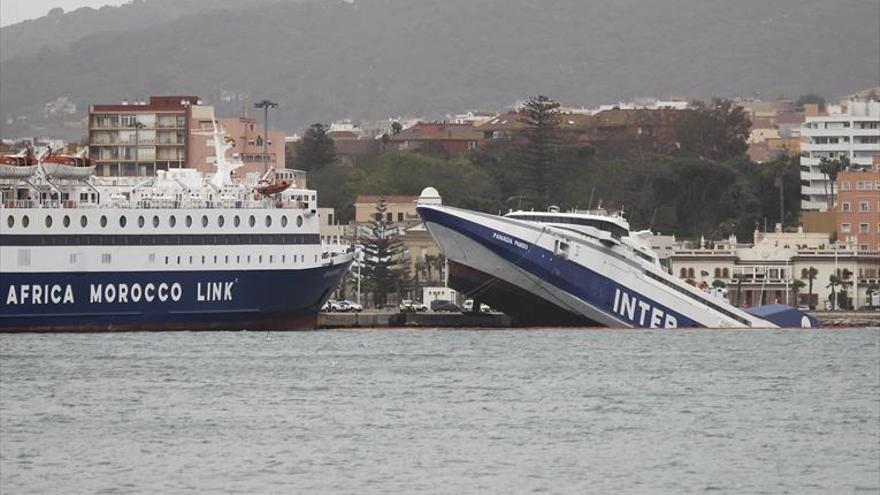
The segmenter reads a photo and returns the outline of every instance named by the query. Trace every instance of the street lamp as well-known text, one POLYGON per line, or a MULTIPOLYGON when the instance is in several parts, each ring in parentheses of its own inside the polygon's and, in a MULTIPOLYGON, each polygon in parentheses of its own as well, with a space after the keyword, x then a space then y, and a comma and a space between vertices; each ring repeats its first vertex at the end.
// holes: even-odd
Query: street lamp
POLYGON ((264 111, 264 124, 263 155, 264 173, 268 171, 268 108, 277 108, 278 104, 269 100, 263 100, 254 104, 255 108, 262 108, 264 111))

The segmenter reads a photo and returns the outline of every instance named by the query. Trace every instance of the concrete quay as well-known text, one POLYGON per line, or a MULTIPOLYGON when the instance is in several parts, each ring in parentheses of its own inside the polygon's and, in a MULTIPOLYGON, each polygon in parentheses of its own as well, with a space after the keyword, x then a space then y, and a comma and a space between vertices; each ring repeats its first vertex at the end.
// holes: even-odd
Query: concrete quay
POLYGON ((369 312, 355 313, 320 313, 318 319, 318 328, 330 329, 353 328, 391 328, 395 327, 456 328, 502 328, 511 326, 509 317, 500 313, 473 314, 459 313, 436 313, 432 312, 416 313, 369 312))
POLYGON ((880 311, 839 312, 817 312, 809 313, 818 319, 821 327, 880 327, 880 311))

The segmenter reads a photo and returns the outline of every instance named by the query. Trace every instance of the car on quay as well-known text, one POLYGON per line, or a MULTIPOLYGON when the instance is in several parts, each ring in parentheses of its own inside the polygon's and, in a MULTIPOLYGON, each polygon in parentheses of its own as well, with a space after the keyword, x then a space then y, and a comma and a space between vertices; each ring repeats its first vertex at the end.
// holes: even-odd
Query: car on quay
MULTIPOLYGON (((462 306, 462 312, 474 312, 474 301, 471 299, 467 299, 462 306)), ((492 310, 488 305, 484 304, 480 304, 479 312, 484 313, 488 313, 492 311, 492 310)))
POLYGON ((422 303, 418 301, 405 299, 400 302, 399 308, 400 312, 424 312, 428 310, 427 306, 422 303))
POLYGON ((337 301, 338 311, 345 312, 359 312, 363 311, 363 306, 355 302, 347 300, 337 301))
POLYGON ((435 300, 431 302, 431 311, 438 312, 461 312, 462 308, 457 304, 452 301, 444 300, 435 300))

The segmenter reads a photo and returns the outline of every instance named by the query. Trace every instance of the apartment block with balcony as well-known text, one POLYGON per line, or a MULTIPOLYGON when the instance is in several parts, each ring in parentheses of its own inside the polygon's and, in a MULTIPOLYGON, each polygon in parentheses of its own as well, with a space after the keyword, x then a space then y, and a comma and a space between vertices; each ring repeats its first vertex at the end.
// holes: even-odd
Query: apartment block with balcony
POLYGON ((845 100, 838 106, 830 106, 825 113, 807 116, 801 128, 801 134, 803 139, 801 165, 801 207, 803 211, 813 211, 826 212, 833 210, 831 190, 832 185, 828 177, 820 172, 820 162, 822 158, 835 159, 847 157, 855 169, 862 170, 870 168, 875 156, 880 155, 880 102, 875 99, 845 100))
POLYGON ((867 170, 853 170, 840 172, 837 180, 839 191, 835 208, 837 236, 838 240, 851 245, 861 251, 875 251, 880 249, 880 156, 877 156, 871 168, 867 170))
POLYGON ((197 96, 151 96, 148 102, 123 102, 119 104, 99 104, 90 106, 88 123, 90 156, 96 167, 96 176, 154 176, 156 171, 187 166, 189 142, 188 136, 191 107, 200 103, 197 96))
MULTIPOLYGON (((234 142, 234 148, 230 153, 243 161, 245 166, 235 171, 236 175, 243 176, 248 173, 254 172, 261 174, 268 168, 285 169, 285 137, 282 131, 269 131, 264 155, 264 140, 267 135, 254 118, 244 116, 228 118, 215 118, 216 122, 234 142)), ((189 137, 187 152, 188 166, 207 173, 213 172, 215 160, 213 138, 205 135, 194 134, 189 137)), ((206 106, 193 106, 190 113, 189 129, 209 129, 213 127, 211 121, 214 116, 214 108, 206 106)))

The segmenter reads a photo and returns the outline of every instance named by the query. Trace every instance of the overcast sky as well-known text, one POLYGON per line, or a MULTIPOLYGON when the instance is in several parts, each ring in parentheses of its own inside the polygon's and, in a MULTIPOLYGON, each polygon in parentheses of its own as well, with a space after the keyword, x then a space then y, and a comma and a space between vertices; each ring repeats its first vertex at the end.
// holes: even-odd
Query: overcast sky
POLYGON ((4 26, 17 23, 26 20, 41 17, 54 7, 61 7, 66 11, 74 10, 78 8, 87 6, 97 8, 106 5, 121 5, 129 0, 0 0, 0 26, 4 26))

